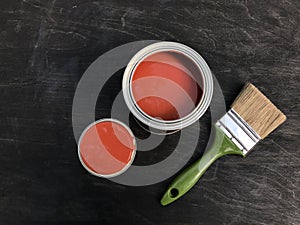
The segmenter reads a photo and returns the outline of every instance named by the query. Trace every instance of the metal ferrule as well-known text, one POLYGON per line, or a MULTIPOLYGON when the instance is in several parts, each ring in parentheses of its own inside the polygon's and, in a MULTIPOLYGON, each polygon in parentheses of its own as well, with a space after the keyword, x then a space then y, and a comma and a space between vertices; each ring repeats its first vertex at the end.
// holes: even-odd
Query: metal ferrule
POLYGON ((246 155, 261 139, 261 138, 241 116, 236 112, 232 109, 230 109, 221 119, 217 121, 216 125, 222 130, 229 139, 231 139, 234 144, 246 155))

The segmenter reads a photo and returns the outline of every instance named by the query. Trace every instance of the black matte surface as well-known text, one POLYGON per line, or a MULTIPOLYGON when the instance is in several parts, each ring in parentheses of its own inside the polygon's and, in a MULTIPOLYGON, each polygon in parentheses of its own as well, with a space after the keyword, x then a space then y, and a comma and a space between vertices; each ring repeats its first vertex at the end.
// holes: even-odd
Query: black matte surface
MULTIPOLYGON (((300 224, 300 153, 299 149, 300 75, 300 2, 296 0, 286 1, 248 1, 244 0, 202 1, 124 1, 120 0, 106 1, 77 1, 1 0, 0 5, 0 145, 0 224, 29 224, 34 221, 40 224, 71 223, 114 224, 137 225, 156 224, 173 225, 194 224, 300 224), (161 207, 158 201, 171 180, 147 187, 128 187, 91 176, 82 168, 77 157, 76 144, 73 136, 71 118, 73 94, 83 73, 96 58, 105 52, 124 43, 147 39, 167 40, 181 42, 192 47, 205 58, 220 83, 228 106, 234 99, 245 82, 251 81, 267 95, 287 116, 287 122, 257 146, 246 159, 234 156, 222 158, 209 169, 201 181, 183 198, 168 207, 161 207)), ((107 117, 114 93, 121 89, 122 70, 109 81, 110 88, 102 92, 103 101, 98 100, 96 118, 107 117)), ((170 154, 178 138, 175 134, 158 150, 137 155, 136 165, 145 165, 162 160, 170 154)), ((210 116, 208 111, 201 120, 201 138, 193 159, 201 156, 210 133, 210 116)), ((132 127, 139 136, 147 137, 132 121, 132 127)))

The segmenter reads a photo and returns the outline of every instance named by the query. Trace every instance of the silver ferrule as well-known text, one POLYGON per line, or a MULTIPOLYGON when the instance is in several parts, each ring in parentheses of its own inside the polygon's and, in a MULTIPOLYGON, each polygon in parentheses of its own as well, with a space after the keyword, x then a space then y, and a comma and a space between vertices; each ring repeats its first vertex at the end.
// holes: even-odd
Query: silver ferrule
POLYGON ((239 114, 232 109, 230 109, 221 119, 217 121, 216 125, 223 131, 228 138, 232 140, 232 141, 244 154, 245 156, 261 139, 261 138, 251 127, 239 114))

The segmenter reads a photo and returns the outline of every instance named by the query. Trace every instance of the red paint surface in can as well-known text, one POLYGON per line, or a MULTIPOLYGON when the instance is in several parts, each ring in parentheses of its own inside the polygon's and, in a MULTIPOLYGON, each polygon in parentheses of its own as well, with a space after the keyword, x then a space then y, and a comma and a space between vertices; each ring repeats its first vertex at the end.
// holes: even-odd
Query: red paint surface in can
POLYGON ((165 51, 152 54, 140 62, 137 66, 132 77, 131 89, 134 99, 141 110, 146 114, 152 117, 161 119, 167 121, 179 119, 187 115, 193 111, 200 101, 203 93, 199 84, 201 84, 201 72, 194 62, 182 53, 171 51, 165 51))
POLYGON ((83 133, 80 139, 79 146, 79 152, 81 161, 87 169, 97 174, 104 175, 109 175, 117 173, 127 168, 131 163, 133 159, 135 152, 135 142, 134 138, 130 132, 122 125, 116 122, 112 121, 100 121, 100 122, 90 125, 83 133))

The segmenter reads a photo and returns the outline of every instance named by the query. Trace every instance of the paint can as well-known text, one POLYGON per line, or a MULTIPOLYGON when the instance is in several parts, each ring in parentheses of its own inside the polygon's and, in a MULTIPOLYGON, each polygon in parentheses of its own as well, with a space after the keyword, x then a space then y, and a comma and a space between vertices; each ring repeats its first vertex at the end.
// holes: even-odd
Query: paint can
POLYGON ((133 162, 136 152, 136 141, 132 132, 128 126, 122 122, 115 119, 107 118, 105 119, 101 119, 94 122, 87 126, 81 135, 78 144, 78 157, 83 167, 92 174, 99 177, 109 178, 117 176, 121 174, 127 170, 133 162))
POLYGON ((209 106, 213 95, 213 80, 211 70, 203 58, 193 49, 185 45, 174 42, 160 42, 149 45, 137 52, 127 65, 123 76, 122 87, 124 99, 131 112, 142 127, 153 133, 160 134, 169 134, 182 129, 194 123, 203 115, 209 106))

